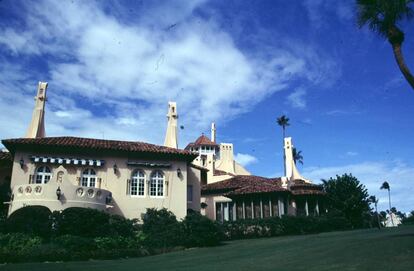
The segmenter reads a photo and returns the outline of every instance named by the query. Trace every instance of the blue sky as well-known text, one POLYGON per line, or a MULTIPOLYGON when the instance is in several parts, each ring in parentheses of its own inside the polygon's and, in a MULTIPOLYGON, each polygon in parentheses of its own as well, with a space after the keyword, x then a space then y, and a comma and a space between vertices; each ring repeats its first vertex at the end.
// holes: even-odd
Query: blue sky
MULTIPOLYGON (((387 193, 378 189, 385 179, 391 183, 394 206, 404 211, 414 210, 414 163, 412 159, 414 131, 414 92, 404 80, 397 67, 389 44, 366 29, 356 27, 354 1, 305 0, 301 1, 27 1, 2 0, 0 4, 0 128, 0 138, 20 137, 24 135, 31 116, 34 95, 38 81, 49 81, 46 127, 47 136, 70 135, 111 139, 138 140, 161 144, 165 133, 167 102, 172 99, 177 102, 180 115, 180 146, 184 147, 203 132, 209 134, 210 122, 216 121, 219 142, 234 142, 236 156, 253 174, 265 176, 281 176, 283 169, 281 128, 276 125, 276 117, 286 113, 291 123, 287 130, 297 148, 303 152, 304 165, 299 168, 303 175, 316 181, 345 173, 352 173, 368 187, 370 193, 380 198, 380 208, 386 208, 387 193)), ((414 23, 403 22, 401 26, 407 34, 403 48, 408 65, 414 70, 414 23)))

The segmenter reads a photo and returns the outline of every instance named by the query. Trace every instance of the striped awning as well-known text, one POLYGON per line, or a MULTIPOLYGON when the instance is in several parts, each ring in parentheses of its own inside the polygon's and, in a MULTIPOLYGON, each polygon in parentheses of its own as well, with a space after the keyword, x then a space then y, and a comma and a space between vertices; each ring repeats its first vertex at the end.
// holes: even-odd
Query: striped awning
POLYGON ((60 164, 69 165, 91 166, 98 167, 103 166, 105 162, 104 160, 87 159, 77 158, 73 158, 53 157, 35 156, 31 156, 32 161, 36 163, 60 164))
POLYGON ((129 166, 147 167, 167 168, 172 166, 171 165, 170 163, 160 163, 142 162, 128 161, 127 164, 129 166))

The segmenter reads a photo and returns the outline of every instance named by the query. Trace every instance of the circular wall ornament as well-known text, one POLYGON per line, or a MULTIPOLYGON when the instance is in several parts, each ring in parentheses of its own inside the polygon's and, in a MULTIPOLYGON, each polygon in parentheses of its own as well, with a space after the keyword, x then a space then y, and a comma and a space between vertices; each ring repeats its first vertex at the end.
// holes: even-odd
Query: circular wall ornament
POLYGON ((80 197, 82 197, 84 194, 84 192, 83 188, 79 188, 76 190, 76 194, 80 197))
POLYGON ((35 193, 37 194, 41 194, 42 190, 42 187, 40 186, 36 186, 35 189, 35 193))
POLYGON ((32 188, 29 186, 28 185, 25 189, 26 194, 30 194, 32 192, 32 188))
POLYGON ((19 187, 18 190, 18 194, 23 194, 24 190, 23 187, 19 187))
POLYGON ((88 189, 87 194, 89 195, 87 196, 91 198, 94 197, 94 193, 95 194, 93 189, 88 189))

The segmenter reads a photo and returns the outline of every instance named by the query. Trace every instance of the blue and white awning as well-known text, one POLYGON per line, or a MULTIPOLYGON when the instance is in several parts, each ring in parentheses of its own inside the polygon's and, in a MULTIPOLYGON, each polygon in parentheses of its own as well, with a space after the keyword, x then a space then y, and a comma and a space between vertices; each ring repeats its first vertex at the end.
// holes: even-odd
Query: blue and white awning
POLYGON ((38 156, 31 156, 32 161, 36 163, 60 164, 67 165, 71 165, 90 166, 99 167, 104 165, 105 161, 103 160, 88 159, 74 158, 51 157, 38 156))

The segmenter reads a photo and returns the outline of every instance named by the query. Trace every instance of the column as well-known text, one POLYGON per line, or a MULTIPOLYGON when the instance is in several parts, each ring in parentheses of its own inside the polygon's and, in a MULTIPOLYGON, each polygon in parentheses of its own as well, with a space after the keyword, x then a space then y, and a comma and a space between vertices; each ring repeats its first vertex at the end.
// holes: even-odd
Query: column
POLYGON ((220 203, 221 213, 221 222, 224 222, 224 204, 222 203, 220 203))
POLYGON ((319 214, 319 207, 318 200, 316 200, 316 202, 315 209, 318 216, 319 216, 320 212, 319 214))
POLYGON ((243 219, 247 218, 246 217, 245 208, 245 204, 244 199, 242 203, 242 207, 243 219))
POLYGON ((271 198, 269 198, 269 202, 270 212, 270 217, 274 216, 273 215, 272 205, 271 198))
POLYGON ((282 199, 281 201, 279 197, 278 199, 278 204, 279 216, 280 218, 283 214, 284 216, 284 203, 282 199))
POLYGON ((254 204, 252 199, 251 201, 251 205, 252 219, 254 219, 255 218, 254 213, 254 204))
POLYGON ((237 214, 237 209, 236 202, 234 202, 233 207, 233 221, 237 221, 235 220, 238 219, 237 214))
POLYGON ((308 200, 306 198, 305 201, 305 208, 306 216, 309 216, 308 204, 308 200))
POLYGON ((262 219, 263 217, 263 207, 262 200, 260 197, 260 215, 262 219))

